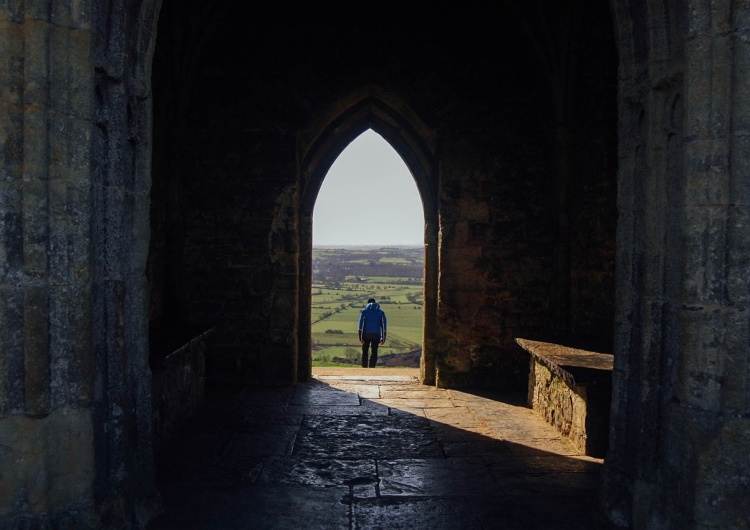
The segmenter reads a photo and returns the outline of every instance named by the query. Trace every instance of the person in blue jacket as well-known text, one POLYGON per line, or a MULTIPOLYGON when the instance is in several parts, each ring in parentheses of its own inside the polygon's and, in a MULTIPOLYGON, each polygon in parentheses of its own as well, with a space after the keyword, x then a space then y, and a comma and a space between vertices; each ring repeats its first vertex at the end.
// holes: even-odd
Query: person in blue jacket
POLYGON ((378 346, 383 345, 386 339, 387 325, 386 315, 379 305, 373 298, 370 298, 365 308, 361 310, 358 327, 359 339, 362 345, 362 367, 375 367, 377 360, 378 346), (368 352, 371 348, 371 352, 368 364, 368 352))

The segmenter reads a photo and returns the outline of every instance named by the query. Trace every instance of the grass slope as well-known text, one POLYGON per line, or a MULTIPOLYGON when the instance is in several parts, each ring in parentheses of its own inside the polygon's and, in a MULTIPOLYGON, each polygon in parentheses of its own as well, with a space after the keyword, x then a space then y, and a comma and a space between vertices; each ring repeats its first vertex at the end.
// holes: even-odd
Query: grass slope
POLYGON ((413 266, 407 271, 412 274, 419 255, 413 248, 390 251, 383 249, 372 250, 358 249, 350 251, 339 249, 327 249, 318 252, 317 257, 324 256, 323 265, 329 273, 314 275, 312 287, 312 320, 313 366, 332 366, 331 360, 335 357, 359 359, 361 351, 357 330, 360 313, 369 298, 375 298, 386 314, 388 325, 387 341, 379 350, 380 355, 404 353, 421 348, 422 334, 422 307, 423 293, 422 278, 392 275, 399 271, 399 266, 413 266), (339 274, 354 262, 368 263, 373 272, 372 276, 356 276, 339 274), (391 275, 378 275, 384 272, 391 275))

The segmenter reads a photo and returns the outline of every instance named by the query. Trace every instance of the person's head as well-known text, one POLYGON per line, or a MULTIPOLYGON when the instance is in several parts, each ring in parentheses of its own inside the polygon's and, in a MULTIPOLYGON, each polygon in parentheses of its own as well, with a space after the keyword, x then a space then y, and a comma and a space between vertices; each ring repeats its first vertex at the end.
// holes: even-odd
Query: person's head
POLYGON ((372 303, 376 303, 376 300, 373 298, 369 298, 367 302, 368 304, 372 303))

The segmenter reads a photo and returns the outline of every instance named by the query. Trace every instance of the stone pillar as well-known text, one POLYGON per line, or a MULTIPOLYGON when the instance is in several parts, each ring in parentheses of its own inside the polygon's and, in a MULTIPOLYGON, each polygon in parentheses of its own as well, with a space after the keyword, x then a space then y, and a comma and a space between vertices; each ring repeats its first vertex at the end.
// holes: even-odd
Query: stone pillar
POLYGON ((671 446, 664 452, 668 475, 677 475, 677 486, 692 490, 691 515, 697 527, 740 527, 750 525, 750 506, 747 502, 750 465, 747 454, 750 443, 750 285, 750 141, 750 89, 747 82, 750 71, 750 4, 728 0, 720 2, 689 1, 686 50, 685 97, 685 204, 684 229, 685 261, 679 308, 675 398, 669 402, 666 429, 671 446))
POLYGON ((148 240, 148 208, 150 109, 148 98, 148 68, 155 4, 148 1, 128 11, 122 3, 99 3, 71 0, 64 2, 27 1, 0 4, 0 212, 0 475, 0 527, 22 526, 96 528, 145 524, 154 509, 155 494, 151 453, 150 376, 148 369, 144 271, 148 240))
POLYGON ((299 235, 298 192, 294 186, 288 186, 277 200, 269 240, 269 254, 274 274, 272 279, 273 285, 271 292, 268 343, 264 345, 259 370, 263 375, 254 382, 271 385, 289 385, 297 382, 297 375, 299 351, 299 320, 297 314, 300 299, 298 293, 300 282, 299 235))
POLYGON ((605 463, 605 504, 613 521, 636 528, 674 527, 695 528, 726 528, 747 526, 750 514, 746 500, 750 470, 745 452, 750 441, 748 355, 748 265, 750 261, 750 238, 747 227, 750 187, 747 130, 750 119, 750 95, 746 82, 750 60, 750 49, 744 37, 750 28, 750 12, 746 5, 727 0, 719 2, 690 1, 659 8, 646 1, 614 6, 621 59, 619 209, 617 245, 617 303, 614 380, 610 450, 605 463))
MULTIPOLYGON (((488 295, 491 286, 476 263, 481 262, 483 249, 487 244, 484 233, 475 239, 471 233, 472 224, 485 224, 489 222, 489 208, 483 199, 476 196, 483 189, 486 176, 471 172, 465 164, 468 154, 463 161, 456 156, 449 164, 448 157, 444 156, 441 166, 439 212, 440 210, 437 321, 436 383, 438 387, 455 388, 472 386, 473 369, 487 342, 491 342, 494 334, 477 336, 473 332, 478 320, 488 313, 497 311, 488 295)), ((482 322, 482 328, 490 322, 482 322)))
MULTIPOLYGON (((510 142, 497 152, 483 152, 478 141, 446 134, 440 154, 439 257, 435 341, 436 384, 440 387, 480 387, 524 391, 528 372, 528 358, 513 340, 519 336, 537 336, 547 320, 549 289, 549 268, 545 256, 550 255, 549 224, 527 207, 528 203, 545 204, 550 201, 547 187, 538 185, 541 180, 533 172, 533 159, 538 159, 533 150, 514 149, 510 142), (520 193, 515 185, 521 178, 533 183, 520 193), (496 174, 493 168, 505 165, 513 177, 496 174)), ((526 146, 539 146, 543 141, 533 131, 523 130, 520 126, 513 131, 515 141, 526 146)))
POLYGON ((92 346, 91 285, 92 277, 90 160, 93 68, 91 62, 90 14, 77 2, 60 3, 28 2, 0 6, 0 139, 2 147, 0 177, 0 407, 0 521, 13 522, 28 518, 53 518, 72 507, 85 512, 94 503, 95 455, 91 409, 94 390, 92 346))
POLYGON ((437 383, 436 374, 437 331, 438 279, 439 272, 438 267, 438 223, 433 215, 427 215, 425 222, 424 275, 423 283, 424 291, 422 355, 420 363, 420 380, 427 385, 433 385, 437 383))
POLYGON ((296 375, 295 381, 301 382, 310 380, 312 376, 312 347, 311 324, 312 284, 312 258, 313 236, 312 214, 300 208, 300 236, 299 269, 300 273, 298 298, 299 300, 297 312, 298 318, 298 339, 296 375))

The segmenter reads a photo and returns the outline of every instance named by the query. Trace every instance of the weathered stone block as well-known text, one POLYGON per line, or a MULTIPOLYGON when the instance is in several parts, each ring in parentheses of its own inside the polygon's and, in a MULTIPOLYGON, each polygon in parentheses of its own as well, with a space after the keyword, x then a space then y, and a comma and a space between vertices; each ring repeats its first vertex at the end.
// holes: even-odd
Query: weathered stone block
POLYGON ((50 409, 50 392, 49 385, 50 379, 49 356, 49 325, 48 321, 49 303, 49 295, 47 287, 26 287, 24 295, 24 351, 25 371, 24 388, 26 403, 26 415, 33 417, 46 416, 50 409))
POLYGON ((92 353, 92 327, 91 308, 88 302, 89 284, 84 281, 80 283, 57 285, 50 288, 49 314, 50 390, 52 408, 72 407, 77 408, 87 408, 91 406, 94 392, 95 377, 94 372, 95 359, 92 353))
POLYGON ((91 100, 88 96, 87 87, 91 81, 92 69, 90 58, 85 52, 91 47, 90 34, 85 31, 77 30, 66 27, 53 27, 50 32, 49 43, 51 58, 49 67, 50 85, 50 107, 59 113, 55 120, 62 120, 63 116, 81 119, 91 119, 91 100))
POLYGON ((610 400, 613 356, 563 346, 557 344, 517 339, 518 344, 531 355, 528 382, 528 404, 570 441, 581 454, 604 457, 608 448, 608 432, 610 400))
POLYGON ((41 419, 12 416, 0 419, 0 493, 0 519, 11 514, 39 515, 52 513, 93 502, 94 458, 94 444, 91 414, 89 410, 60 409, 41 419))
POLYGON ((685 241, 685 277, 682 296, 684 304, 697 307, 721 304, 725 297, 726 277, 724 277, 727 210, 725 206, 694 206, 686 209, 684 216, 687 231, 685 241))
POLYGON ((726 273, 727 297, 731 306, 746 308, 750 307, 750 293, 745 287, 750 281, 750 205, 740 205, 728 208, 727 240, 732 250, 727 254, 726 273))
POLYGON ((696 496, 695 517, 696 523, 708 527, 740 528, 750 526, 750 507, 747 502, 750 491, 750 460, 747 456, 747 447, 750 447, 750 420, 746 418, 727 418, 712 432, 710 437, 699 442, 701 448, 697 462, 698 470, 698 482, 695 489, 696 496), (736 458, 737 454, 746 456, 744 458, 736 458))
POLYGON ((682 351, 678 363, 678 397, 680 401, 701 410, 718 412, 721 408, 722 396, 722 382, 725 372, 725 352, 726 344, 724 338, 726 325, 724 312, 715 308, 696 308, 682 310, 679 315, 681 332, 680 342, 682 351))

